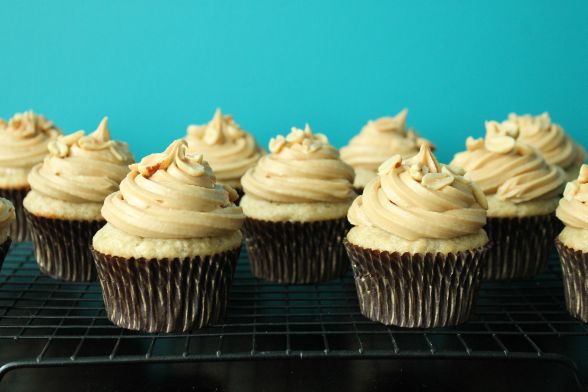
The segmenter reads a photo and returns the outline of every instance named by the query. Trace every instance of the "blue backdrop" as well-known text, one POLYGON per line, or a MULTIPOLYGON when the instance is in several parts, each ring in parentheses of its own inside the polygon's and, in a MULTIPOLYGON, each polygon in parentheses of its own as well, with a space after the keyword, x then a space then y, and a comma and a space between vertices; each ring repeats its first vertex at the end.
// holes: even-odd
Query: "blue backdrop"
POLYGON ((95 1, 64 0, 58 1, 3 1, 0 7, 0 118, 30 108, 47 115, 68 132, 80 129, 93 130, 103 115, 109 115, 112 135, 129 142, 137 157, 160 150, 170 141, 183 135, 188 124, 208 121, 217 105, 233 115, 244 128, 254 133, 264 146, 272 134, 288 132, 292 125, 302 126, 308 121, 315 130, 328 134, 335 145, 342 146, 368 119, 410 108, 409 123, 438 145, 440 158, 445 161, 457 150, 463 149, 466 136, 482 133, 484 119, 502 119, 511 111, 539 113, 546 110, 579 141, 588 146, 588 2, 584 0, 563 2, 531 0, 413 2, 367 1, 216 1, 95 1))

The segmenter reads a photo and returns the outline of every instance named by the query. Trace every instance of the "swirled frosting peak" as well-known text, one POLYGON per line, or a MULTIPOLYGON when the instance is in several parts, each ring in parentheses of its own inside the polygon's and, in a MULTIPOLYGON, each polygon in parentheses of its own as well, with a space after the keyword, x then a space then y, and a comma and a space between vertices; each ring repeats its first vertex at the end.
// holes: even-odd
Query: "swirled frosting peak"
POLYGON ((355 199, 348 213, 349 222, 356 226, 377 227, 389 233, 410 241, 421 239, 450 239, 479 232, 486 223, 486 215, 487 201, 482 191, 471 181, 463 177, 463 171, 439 163, 432 153, 429 145, 423 145, 417 155, 404 161, 400 155, 395 155, 383 163, 378 170, 378 176, 368 183, 362 195, 355 199))
POLYGON ((265 200, 282 203, 342 202, 350 202, 355 195, 352 184, 354 179, 354 172, 352 167, 341 161, 337 149, 330 145, 326 136, 322 134, 314 134, 308 125, 304 130, 295 128, 285 137, 281 135, 271 139, 269 145, 270 154, 262 157, 254 168, 249 169, 242 179, 242 183, 246 194, 265 200))
POLYGON ((33 190, 45 196, 63 201, 75 203, 102 203, 106 196, 118 189, 118 185, 128 172, 128 165, 134 161, 126 143, 111 140, 107 125, 107 119, 104 118, 97 129, 87 136, 84 131, 78 131, 68 135, 60 136, 48 144, 49 153, 41 164, 36 165, 31 171, 28 178, 33 190))
POLYGON ((588 165, 584 164, 581 168, 577 180, 567 183, 564 193, 564 197, 560 201, 556 213, 557 217, 567 226, 581 229, 588 230, 588 165))
POLYGON ((212 120, 206 125, 189 125, 186 138, 190 152, 196 152, 204 154, 212 167, 218 180, 233 186, 239 186, 241 177, 249 168, 253 167, 260 157, 262 152, 252 135, 242 130, 230 115, 223 115, 220 109, 217 109, 212 120))
POLYGON ((0 121, 0 173, 5 172, 9 175, 10 170, 28 172, 32 166, 42 161, 45 156, 48 152, 47 146, 50 141, 58 136, 61 132, 53 123, 42 116, 36 114, 31 111, 15 114, 8 122, 0 121))
POLYGON ((189 153, 186 140, 175 140, 164 152, 150 155, 142 159, 140 163, 131 166, 131 171, 121 183, 119 191, 106 197, 101 213, 109 223, 125 233, 147 238, 174 239, 184 239, 223 236, 240 229, 244 216, 240 207, 235 206, 234 202, 239 196, 230 186, 218 184, 210 166, 199 153, 189 153))
POLYGON ((566 134, 561 126, 551 122, 549 114, 545 112, 537 116, 528 115, 518 115, 513 113, 509 114, 508 119, 502 123, 502 127, 508 127, 518 130, 518 140, 533 146, 541 152, 548 163, 557 165, 565 169, 580 165, 586 158, 586 152, 581 146, 577 144, 566 134))
POLYGON ((15 210, 13 204, 8 200, 4 198, 0 198, 0 235, 8 229, 9 225, 13 223, 16 219, 15 210))
POLYGON ((378 166, 392 155, 399 154, 405 158, 416 154, 419 150, 420 146, 426 144, 433 148, 432 144, 428 141, 418 136, 415 131, 406 127, 406 120, 408 111, 405 109, 393 117, 383 117, 376 120, 369 121, 362 129, 358 135, 351 139, 348 146, 341 148, 341 158, 346 162, 356 168, 360 168, 373 171, 377 170, 378 166))
POLYGON ((469 137, 466 142, 467 151, 455 155, 452 165, 460 167, 466 171, 466 176, 477 183, 487 195, 495 195, 498 199, 515 203, 520 203, 530 201, 551 199, 559 195, 566 181, 565 173, 557 166, 548 164, 540 153, 530 146, 518 140, 519 128, 490 121, 486 125, 486 139, 474 139, 469 137))

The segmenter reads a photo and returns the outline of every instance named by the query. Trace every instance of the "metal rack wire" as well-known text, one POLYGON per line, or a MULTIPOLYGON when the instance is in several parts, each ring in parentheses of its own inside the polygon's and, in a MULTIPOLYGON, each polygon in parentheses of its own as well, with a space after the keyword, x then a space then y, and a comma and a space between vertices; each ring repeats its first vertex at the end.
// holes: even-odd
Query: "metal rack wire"
POLYGON ((415 330, 387 327, 367 320, 359 313, 354 284, 351 274, 342 279, 318 285, 286 286, 260 281, 251 276, 245 251, 239 261, 225 324, 185 334, 146 334, 120 329, 112 325, 105 316, 100 288, 97 283, 82 284, 61 282, 39 274, 30 243, 14 244, 0 272, 0 378, 11 370, 25 367, 66 366, 93 364, 244 360, 302 358, 397 358, 530 359, 559 362, 574 369, 579 384, 587 385, 588 367, 588 326, 570 317, 565 309, 559 264, 553 255, 547 272, 533 280, 483 284, 472 320, 460 327, 428 330, 415 330))

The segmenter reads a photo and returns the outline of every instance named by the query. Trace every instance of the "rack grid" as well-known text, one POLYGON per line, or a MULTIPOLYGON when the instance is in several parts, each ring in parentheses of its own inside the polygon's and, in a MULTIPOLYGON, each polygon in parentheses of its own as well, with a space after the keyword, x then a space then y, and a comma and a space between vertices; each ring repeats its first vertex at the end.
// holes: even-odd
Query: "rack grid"
POLYGON ((150 334, 124 330, 113 326, 105 316, 99 283, 70 283, 57 281, 40 273, 36 264, 30 243, 13 244, 0 273, 0 379, 11 370, 32 367, 84 365, 277 359, 334 358, 359 359, 390 358, 539 360, 557 362, 573 369, 579 385, 588 386, 588 325, 570 317, 565 308, 560 267, 555 254, 551 257, 548 270, 534 280, 483 283, 472 319, 467 323, 457 327, 420 330, 387 327, 364 318, 359 311, 353 279, 350 272, 342 279, 315 285, 277 285, 251 277, 246 252, 241 253, 231 294, 227 316, 224 324, 188 333, 176 334, 150 334))

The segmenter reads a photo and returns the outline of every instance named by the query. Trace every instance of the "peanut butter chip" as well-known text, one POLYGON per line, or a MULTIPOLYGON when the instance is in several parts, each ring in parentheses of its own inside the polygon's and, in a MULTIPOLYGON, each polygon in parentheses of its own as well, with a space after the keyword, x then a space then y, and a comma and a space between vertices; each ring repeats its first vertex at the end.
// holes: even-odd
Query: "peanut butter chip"
POLYGON ((291 143, 300 143, 304 140, 305 136, 305 131, 303 131, 297 128, 292 128, 291 132, 287 135, 286 140, 291 143))
POLYGON ((452 184, 454 180, 454 176, 443 173, 428 173, 423 176, 421 183, 426 187, 432 190, 440 190, 447 186, 452 184))
POLYGON ((50 154, 57 157, 64 158, 68 156, 69 152, 69 146, 62 141, 60 140, 52 140, 48 145, 48 149, 50 154))
POLYGON ((415 180, 420 182, 423 178, 424 175, 428 173, 428 167, 423 167, 423 165, 419 162, 415 164, 411 166, 410 165, 409 172, 410 176, 415 180))
POLYGON ((477 150, 483 147, 484 145, 484 139, 482 138, 475 139, 471 136, 466 139, 466 147, 468 151, 472 151, 477 150))
POLYGON ((205 131, 203 139, 204 143, 208 144, 209 145, 213 145, 217 143, 220 139, 221 134, 221 130, 217 127, 215 127, 209 126, 205 131))
POLYGON ((402 156, 400 155, 394 155, 379 166, 378 170, 378 174, 381 175, 386 175, 392 172, 396 169, 400 167, 402 163, 402 156))
POLYGON ((486 148, 490 151, 502 154, 506 154, 512 151, 516 143, 515 139, 509 136, 496 136, 494 137, 487 137, 485 144, 486 148))
POLYGON ((279 153, 286 144, 286 140, 282 135, 278 135, 276 138, 271 138, 269 144, 269 149, 271 153, 279 153))

